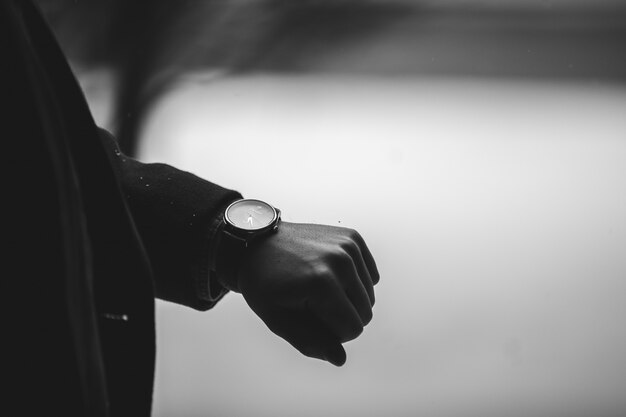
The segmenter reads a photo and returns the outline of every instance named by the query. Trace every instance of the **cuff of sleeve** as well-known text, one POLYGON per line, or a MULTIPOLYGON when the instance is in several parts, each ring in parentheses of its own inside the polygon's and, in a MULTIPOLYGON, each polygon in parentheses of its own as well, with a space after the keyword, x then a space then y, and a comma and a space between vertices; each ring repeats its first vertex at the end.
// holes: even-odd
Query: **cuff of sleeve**
POLYGON ((220 241, 220 233, 222 222, 221 214, 230 203, 229 201, 219 212, 221 215, 214 219, 208 229, 207 235, 208 247, 208 258, 207 269, 200 274, 197 291, 199 299, 214 304, 222 298, 229 290, 221 284, 217 277, 216 268, 216 263, 217 253, 220 241))

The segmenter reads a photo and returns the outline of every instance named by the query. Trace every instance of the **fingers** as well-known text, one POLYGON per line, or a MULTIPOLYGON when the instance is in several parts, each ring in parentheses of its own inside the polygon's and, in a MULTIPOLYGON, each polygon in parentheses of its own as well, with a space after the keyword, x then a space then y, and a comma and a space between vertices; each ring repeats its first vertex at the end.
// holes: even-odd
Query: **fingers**
POLYGON ((352 235, 352 238, 359 248, 363 261, 366 266, 370 276, 373 284, 375 285, 380 281, 380 276, 377 268, 376 263, 370 251, 361 235, 358 232, 354 231, 352 235))
MULTIPOLYGON (((337 339, 341 342, 345 342, 353 339, 362 333, 364 324, 356 308, 349 298, 347 293, 340 285, 333 272, 329 270, 328 272, 318 277, 313 283, 311 294, 306 303, 306 310, 310 311, 324 326, 328 328, 337 339)), ((364 299, 368 300, 366 294, 364 299)))
POLYGON ((369 297, 364 287, 360 281, 356 280, 354 284, 344 290, 347 297, 358 314, 363 327, 371 321, 373 316, 372 309, 372 305, 369 297))
POLYGON ((345 293, 357 312, 361 320, 363 326, 367 325, 372 320, 372 308, 374 300, 373 286, 369 277, 369 273, 361 267, 356 266, 360 258, 351 257, 347 252, 341 261, 343 264, 338 267, 339 280, 343 282, 343 286, 345 293))
MULTIPOLYGON (((356 231, 349 229, 343 229, 342 237, 336 250, 328 252, 322 267, 315 270, 321 275, 313 278, 320 284, 317 292, 318 296, 311 298, 311 306, 318 317, 329 326, 342 341, 350 340, 359 335, 372 318, 372 307, 375 302, 374 285, 369 268, 361 250, 361 246, 365 247, 367 254, 371 256, 362 238, 356 231), (355 322, 353 311, 357 314, 360 320, 360 326, 355 322), (342 295, 340 289, 344 291, 342 295)), ((374 273, 378 273, 374 263, 374 273)))
MULTIPOLYGON (((369 299, 369 310, 375 303, 375 295, 371 275, 362 255, 360 248, 351 238, 343 245, 344 249, 349 256, 351 261, 351 266, 353 267, 361 285, 362 291, 366 292, 369 299)), ((345 271, 348 273, 351 271, 345 271)))

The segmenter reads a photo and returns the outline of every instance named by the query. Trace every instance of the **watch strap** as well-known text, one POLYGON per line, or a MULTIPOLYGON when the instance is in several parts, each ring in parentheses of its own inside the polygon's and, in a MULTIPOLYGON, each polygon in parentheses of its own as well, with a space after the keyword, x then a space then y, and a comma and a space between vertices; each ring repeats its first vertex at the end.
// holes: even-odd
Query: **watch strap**
POLYGON ((239 292, 237 273, 247 245, 245 240, 235 236, 231 233, 227 231, 223 222, 218 233, 217 251, 215 265, 216 276, 219 282, 226 288, 232 291, 239 292))

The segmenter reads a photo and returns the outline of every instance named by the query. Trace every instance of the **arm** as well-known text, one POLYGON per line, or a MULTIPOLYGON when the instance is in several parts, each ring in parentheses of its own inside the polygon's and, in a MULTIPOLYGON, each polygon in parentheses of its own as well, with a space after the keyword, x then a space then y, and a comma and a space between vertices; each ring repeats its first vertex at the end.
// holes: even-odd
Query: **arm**
POLYGON ((114 138, 108 132, 101 130, 101 136, 117 174, 136 225, 150 259, 154 274, 155 290, 157 297, 200 310, 208 310, 227 292, 209 273, 209 246, 224 207, 241 196, 238 192, 226 189, 189 173, 165 164, 148 164, 142 163, 121 153, 114 138))
POLYGON ((241 293, 250 307, 274 333, 283 338, 304 355, 324 360, 340 367, 345 361, 346 353, 341 344, 357 337, 372 318, 372 309, 375 299, 373 286, 379 282, 379 275, 374 259, 360 234, 351 229, 321 225, 282 222, 276 233, 264 237, 242 254, 230 252, 220 243, 216 249, 218 270, 210 282, 214 288, 212 300, 197 301, 198 283, 208 276, 208 242, 215 239, 215 232, 225 208, 232 201, 241 198, 239 194, 163 164, 142 164, 125 157, 114 147, 113 152, 122 173, 122 184, 139 229, 154 265, 158 297, 201 309, 210 308, 227 289, 241 293), (229 267, 220 270, 220 260, 229 259, 229 267))

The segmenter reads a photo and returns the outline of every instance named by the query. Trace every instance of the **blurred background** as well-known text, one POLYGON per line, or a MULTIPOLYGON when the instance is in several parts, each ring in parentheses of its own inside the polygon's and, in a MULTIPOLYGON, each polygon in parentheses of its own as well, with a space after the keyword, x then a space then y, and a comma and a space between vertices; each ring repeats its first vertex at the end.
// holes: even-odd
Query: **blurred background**
POLYGON ((157 304, 158 334, 155 416, 316 416, 505 416, 626 416, 626 272, 626 2, 618 0, 396 0, 270 0, 91 1, 38 0, 74 66, 98 124, 117 133, 125 150, 145 161, 166 162, 253 197, 264 198, 282 209, 286 221, 327 223, 356 228, 365 237, 381 272, 374 318, 360 338, 347 344, 348 361, 342 369, 304 357, 266 329, 238 294, 229 294, 213 311, 201 313, 162 301, 157 304))

